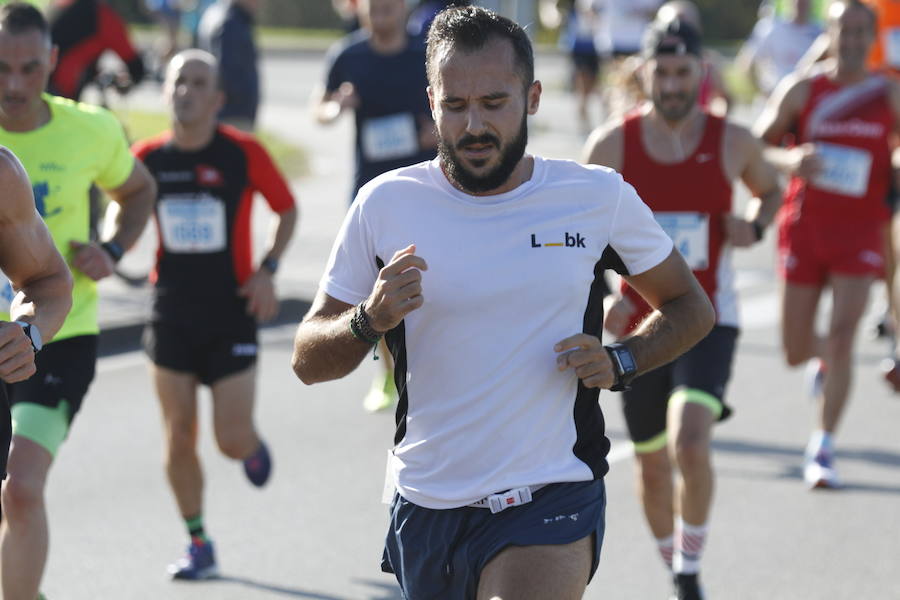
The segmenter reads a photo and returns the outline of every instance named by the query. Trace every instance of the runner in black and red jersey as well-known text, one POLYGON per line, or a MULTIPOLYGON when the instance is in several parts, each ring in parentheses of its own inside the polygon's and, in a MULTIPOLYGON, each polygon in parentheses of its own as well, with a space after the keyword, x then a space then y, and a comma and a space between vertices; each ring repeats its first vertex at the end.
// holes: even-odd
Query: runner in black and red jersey
POLYGON ((191 539, 187 556, 168 569, 176 579, 204 579, 216 574, 213 548, 204 530, 202 514, 203 479, 196 450, 197 422, 196 390, 201 383, 210 387, 213 399, 214 427, 219 449, 228 457, 243 461, 245 473, 254 486, 262 486, 270 475, 271 461, 266 445, 260 440, 253 423, 257 323, 275 317, 278 307, 273 281, 279 260, 294 231, 297 213, 292 193, 263 147, 251 136, 215 122, 224 97, 217 80, 218 67, 215 58, 202 50, 187 50, 175 56, 167 69, 164 90, 172 115, 172 131, 134 146, 134 153, 143 160, 159 184, 155 213, 160 245, 153 277, 155 288, 152 318, 145 331, 144 346, 153 364, 153 374, 164 417, 167 443, 166 467, 169 480, 191 539), (263 259, 255 268, 251 256, 251 205, 256 191, 262 194, 275 214, 276 226, 263 259))
POLYGON ((755 128, 772 147, 766 151, 770 160, 791 177, 779 223, 780 270, 785 282, 782 304, 782 341, 788 365, 795 366, 810 361, 822 384, 815 387, 819 403, 818 426, 807 446, 803 477, 811 487, 839 487, 833 464, 833 435, 849 395, 854 338, 866 305, 872 282, 883 274, 886 225, 890 216, 885 200, 891 184, 891 140, 900 122, 900 85, 895 79, 870 71, 865 64, 876 33, 876 18, 872 8, 858 0, 835 0, 829 7, 827 33, 831 41, 830 58, 813 74, 788 78, 776 92, 755 128), (833 305, 828 333, 822 338, 815 332, 816 314, 824 286, 832 287, 833 305), (790 136, 794 143, 788 148, 777 147, 790 136))
POLYGON ((55 0, 52 4, 49 13, 52 41, 58 48, 58 62, 50 81, 51 92, 57 95, 77 100, 87 84, 94 80, 98 73, 97 63, 104 52, 109 50, 117 54, 126 65, 128 73, 119 75, 120 90, 140 82, 144 77, 145 69, 142 57, 135 49, 129 39, 127 27, 119 15, 103 0, 55 0))
MULTIPOLYGON (((730 248, 754 245, 773 219, 781 199, 777 173, 763 158, 762 147, 748 130, 700 108, 698 99, 705 70, 699 33, 684 20, 655 21, 645 39, 645 62, 641 70, 651 104, 595 133, 587 143, 587 161, 617 169, 645 201, 686 260, 716 309, 717 324, 703 340, 673 362, 637 378, 624 393, 625 417, 638 460, 638 484, 645 515, 665 563, 673 570, 677 600, 699 600, 702 596, 697 576, 712 502, 714 482, 710 446, 712 425, 731 414, 724 397, 738 334, 738 310, 730 248), (755 196, 743 218, 732 214, 732 183, 740 178, 755 196), (675 489, 672 482, 675 466, 678 471, 675 489)), ((622 296, 608 310, 605 327, 617 337, 633 332, 652 310, 636 291, 625 284, 622 296)))

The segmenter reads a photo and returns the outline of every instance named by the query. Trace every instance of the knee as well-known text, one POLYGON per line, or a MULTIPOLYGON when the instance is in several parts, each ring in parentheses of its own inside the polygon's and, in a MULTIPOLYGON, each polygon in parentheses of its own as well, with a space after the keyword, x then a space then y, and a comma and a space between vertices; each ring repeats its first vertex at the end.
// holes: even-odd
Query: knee
POLYGON ((697 435, 683 434, 678 437, 675 447, 675 452, 676 458, 679 468, 683 473, 688 474, 704 470, 708 470, 710 466, 709 459, 709 449, 704 437, 697 435))
POLYGON ((217 444, 223 455, 233 459, 245 459, 254 449, 252 442, 252 436, 239 432, 232 432, 217 432, 216 436, 217 444))
POLYGON ((3 487, 2 498, 3 514, 13 520, 43 506, 43 486, 38 480, 19 477, 10 475, 3 487))
POLYGON ((665 448, 661 451, 649 454, 639 455, 640 474, 639 474, 641 483, 645 492, 651 494, 665 490, 671 485, 671 466, 665 448))
POLYGON ((183 425, 170 425, 167 432, 167 457, 169 460, 176 459, 183 456, 194 454, 196 450, 196 429, 194 425, 185 424, 183 425))

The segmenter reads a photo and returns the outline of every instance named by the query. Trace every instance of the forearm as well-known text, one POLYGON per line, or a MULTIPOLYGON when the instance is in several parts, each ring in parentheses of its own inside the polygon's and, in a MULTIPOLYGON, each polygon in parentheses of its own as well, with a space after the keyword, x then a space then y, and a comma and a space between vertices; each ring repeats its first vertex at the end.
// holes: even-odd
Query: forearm
POLYGON ((749 221, 758 223, 764 227, 767 227, 774 222, 777 213, 781 204, 781 191, 780 187, 776 187, 768 192, 757 197, 753 197, 747 205, 746 218, 749 221))
POLYGON ((115 218, 113 232, 110 240, 117 242, 125 251, 132 247, 140 237, 152 212, 155 193, 155 188, 141 188, 132 193, 118 197, 114 196, 114 200, 119 204, 120 209, 115 218))
POLYGON ((768 146, 763 151, 764 158, 771 164, 781 173, 788 176, 792 176, 796 163, 796 158, 791 154, 791 149, 772 146, 768 146))
POLYGON ((14 298, 10 310, 10 320, 24 320, 32 323, 37 327, 45 341, 49 341, 60 329, 72 305, 72 280, 70 271, 60 259, 61 268, 49 275, 30 280, 14 298))
POLYGON ((270 237, 269 246, 265 256, 278 260, 286 249, 294 233, 298 216, 298 210, 294 208, 277 215, 272 233, 270 237))
POLYGON ((681 296, 662 305, 645 319, 632 335, 622 340, 632 352, 640 373, 645 373, 670 362, 688 350, 708 334, 715 322, 715 312, 708 298, 698 287, 697 291, 681 296))
POLYGON ((361 362, 368 352, 372 352, 372 346, 355 338, 350 331, 350 323, 354 310, 352 308, 344 313, 333 317, 321 318, 315 317, 302 321, 295 336, 292 367, 297 376, 307 385, 341 378, 352 372, 361 362))

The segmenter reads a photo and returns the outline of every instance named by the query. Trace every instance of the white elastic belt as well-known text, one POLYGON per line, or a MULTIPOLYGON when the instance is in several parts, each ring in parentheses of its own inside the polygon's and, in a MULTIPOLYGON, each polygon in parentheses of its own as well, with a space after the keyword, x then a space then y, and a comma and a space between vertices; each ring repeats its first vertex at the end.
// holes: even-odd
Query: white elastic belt
POLYGON ((492 514, 499 513, 508 508, 521 505, 526 504, 532 501, 534 493, 547 485, 545 483, 540 485, 528 486, 511 489, 507 491, 491 495, 468 505, 471 507, 490 509, 492 514))

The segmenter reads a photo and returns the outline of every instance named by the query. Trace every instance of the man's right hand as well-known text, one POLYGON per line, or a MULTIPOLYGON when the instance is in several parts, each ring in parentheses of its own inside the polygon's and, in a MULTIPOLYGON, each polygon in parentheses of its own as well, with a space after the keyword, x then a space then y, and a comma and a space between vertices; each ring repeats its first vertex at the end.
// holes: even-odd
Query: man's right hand
POLYGON ((36 372, 35 361, 35 354, 31 342, 25 333, 23 327, 16 323, 10 322, 0 322, 0 379, 8 384, 26 380, 36 372))
POLYGON ((422 305, 424 300, 422 295, 421 272, 428 269, 425 260, 415 254, 415 245, 413 244, 395 253, 390 262, 381 269, 372 293, 365 302, 364 307, 372 328, 379 332, 386 332, 397 326, 408 314, 422 305))
POLYGON ((791 170, 793 174, 802 179, 808 180, 816 176, 821 170, 823 166, 822 161, 816 150, 815 144, 811 143, 806 143, 795 147, 791 151, 792 161, 791 170))
POLYGON ((340 107, 342 112, 348 109, 356 109, 360 106, 361 102, 360 98, 356 91, 353 83, 349 82, 343 82, 333 94, 332 98, 340 107))

